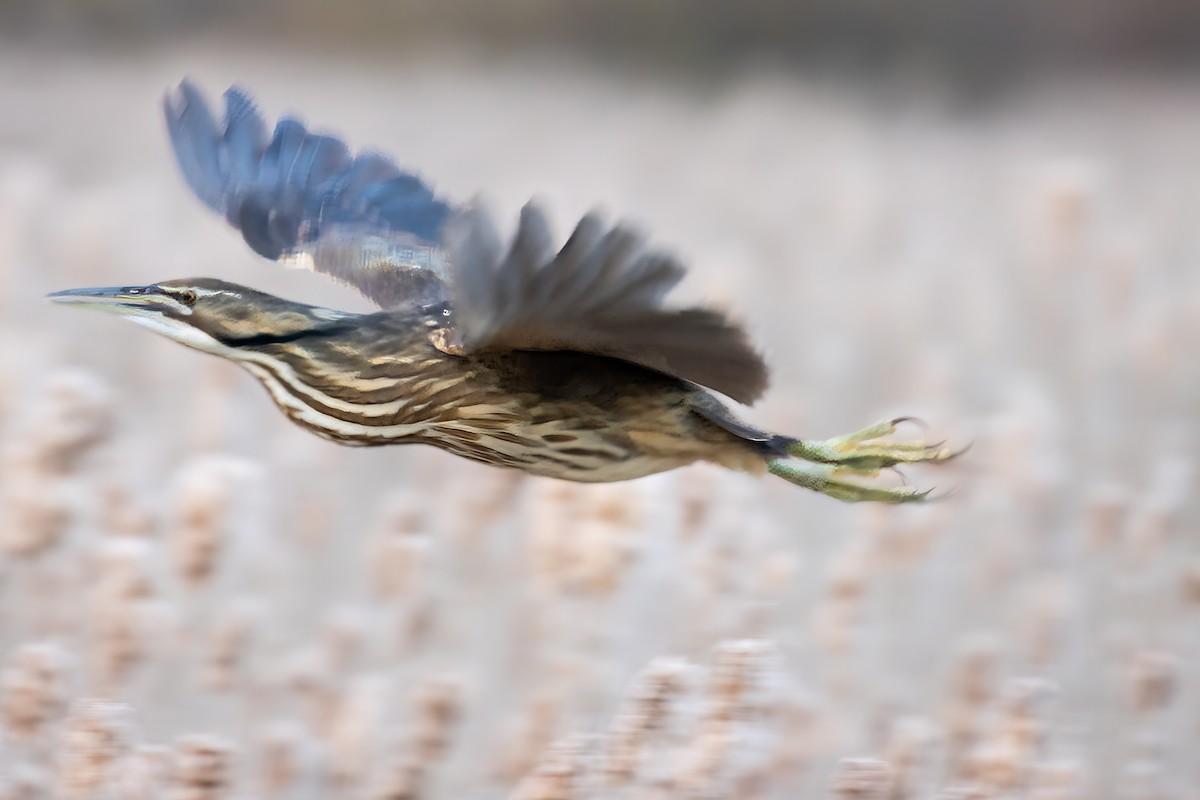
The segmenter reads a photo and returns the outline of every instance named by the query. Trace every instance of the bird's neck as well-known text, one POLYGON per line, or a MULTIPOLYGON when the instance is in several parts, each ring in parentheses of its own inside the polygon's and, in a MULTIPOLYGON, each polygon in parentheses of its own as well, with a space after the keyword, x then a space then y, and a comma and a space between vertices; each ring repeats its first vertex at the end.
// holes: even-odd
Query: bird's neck
POLYGON ((357 403, 397 403, 405 398, 408 385, 429 370, 432 363, 448 359, 429 343, 427 329, 421 321, 397 313, 384 313, 354 316, 298 331, 261 332, 247 337, 235 348, 235 359, 266 383, 271 375, 278 381, 292 385, 293 394, 357 403))

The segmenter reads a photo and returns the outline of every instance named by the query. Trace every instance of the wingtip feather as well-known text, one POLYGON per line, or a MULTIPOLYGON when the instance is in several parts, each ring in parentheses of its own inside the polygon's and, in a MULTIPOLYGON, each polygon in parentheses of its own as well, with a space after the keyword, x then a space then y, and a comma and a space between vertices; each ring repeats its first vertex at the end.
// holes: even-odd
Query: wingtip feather
POLYGON ((224 211, 224 190, 217 151, 220 135, 216 120, 203 96, 193 83, 185 77, 175 89, 166 93, 163 100, 163 111, 176 160, 189 186, 204 204, 219 213, 224 211))

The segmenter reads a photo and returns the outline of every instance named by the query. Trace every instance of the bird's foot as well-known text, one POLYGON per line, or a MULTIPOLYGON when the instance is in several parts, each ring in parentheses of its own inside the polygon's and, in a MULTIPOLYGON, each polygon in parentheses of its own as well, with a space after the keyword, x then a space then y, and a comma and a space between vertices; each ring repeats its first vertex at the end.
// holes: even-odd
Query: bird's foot
POLYGON ((779 459, 768 462, 768 469, 770 473, 801 487, 847 502, 875 501, 893 503, 920 502, 928 499, 931 490, 922 491, 907 485, 897 487, 873 486, 853 479, 878 477, 879 470, 864 470, 838 466, 831 464, 795 462, 779 459))
POLYGON ((802 464, 784 460, 772 461, 769 466, 771 472, 795 484, 847 501, 915 502, 930 499, 930 490, 922 491, 906 485, 894 488, 865 484, 853 479, 872 479, 878 477, 882 470, 893 469, 902 464, 942 463, 960 454, 940 443, 894 441, 890 438, 901 424, 915 420, 901 416, 853 433, 818 442, 796 440, 786 449, 789 455, 811 463, 802 464))
POLYGON ((876 470, 894 467, 900 464, 928 463, 940 463, 960 454, 946 447, 944 442, 929 444, 923 441, 909 442, 896 442, 888 439, 902 423, 916 421, 905 416, 882 422, 854 433, 818 442, 797 441, 788 447, 788 454, 813 462, 838 465, 859 470, 876 470))

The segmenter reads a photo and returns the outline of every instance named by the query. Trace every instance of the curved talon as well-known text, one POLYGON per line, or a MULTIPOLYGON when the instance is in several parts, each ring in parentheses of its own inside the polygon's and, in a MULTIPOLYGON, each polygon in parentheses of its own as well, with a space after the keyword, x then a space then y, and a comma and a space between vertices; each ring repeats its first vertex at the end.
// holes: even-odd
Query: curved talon
POLYGON ((921 418, 913 416, 901 416, 890 419, 890 425, 896 427, 905 423, 911 423, 923 431, 927 431, 933 426, 925 420, 921 418))
POLYGON ((928 460, 937 463, 943 462, 952 459, 958 454, 945 446, 945 440, 936 444, 927 446, 926 451, 928 454, 928 460))
POLYGON ((974 441, 971 441, 959 449, 951 453, 942 460, 949 460, 954 459, 962 455, 971 450, 974 445, 974 441))
POLYGON ((914 487, 908 486, 892 490, 879 490, 877 491, 889 493, 887 497, 877 497, 865 498, 879 501, 900 504, 898 503, 929 502, 928 497, 933 490, 932 489, 922 490, 918 490, 914 487))
POLYGON ((939 503, 947 500, 957 494, 957 490, 953 488, 948 489, 936 495, 930 496, 936 489, 936 487, 932 487, 923 493, 924 502, 933 503, 939 503))

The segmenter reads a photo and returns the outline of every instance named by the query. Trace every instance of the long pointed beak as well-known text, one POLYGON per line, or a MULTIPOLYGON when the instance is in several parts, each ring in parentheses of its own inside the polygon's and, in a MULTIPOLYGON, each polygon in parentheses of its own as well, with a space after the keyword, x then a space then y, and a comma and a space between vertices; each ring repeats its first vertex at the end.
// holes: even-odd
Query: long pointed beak
POLYGON ((100 287, 63 290, 47 295, 48 299, 54 302, 96 308, 118 312, 134 309, 148 309, 153 310, 157 307, 161 308, 161 295, 156 295, 153 291, 153 287, 100 287))

